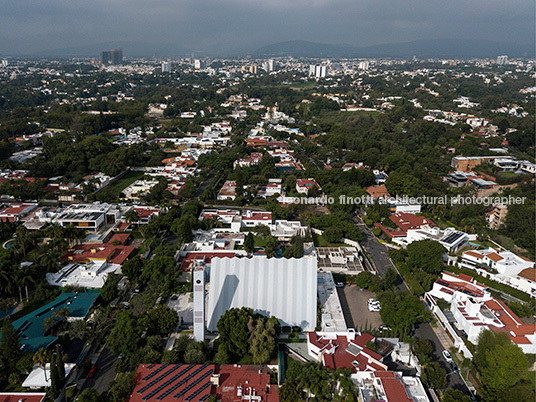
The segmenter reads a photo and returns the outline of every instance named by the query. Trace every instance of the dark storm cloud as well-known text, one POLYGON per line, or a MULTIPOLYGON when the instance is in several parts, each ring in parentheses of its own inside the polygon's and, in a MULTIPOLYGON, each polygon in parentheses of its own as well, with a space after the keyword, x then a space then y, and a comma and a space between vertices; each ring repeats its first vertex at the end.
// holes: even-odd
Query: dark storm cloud
POLYGON ((376 0, 155 0, 151 1, 133 0, 0 0, 0 53, 30 53, 41 50, 111 41, 133 41, 177 43, 185 47, 202 50, 251 49, 274 42, 297 39, 329 43, 346 43, 354 45, 365 45, 430 38, 457 38, 486 39, 503 42, 531 43, 534 36, 534 7, 532 1, 524 0, 497 1, 493 0, 376 0))

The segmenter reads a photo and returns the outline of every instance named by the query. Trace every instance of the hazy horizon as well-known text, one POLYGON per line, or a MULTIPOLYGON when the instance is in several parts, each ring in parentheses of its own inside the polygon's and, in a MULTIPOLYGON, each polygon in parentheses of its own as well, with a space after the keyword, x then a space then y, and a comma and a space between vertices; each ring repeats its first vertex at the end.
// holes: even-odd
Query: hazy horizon
POLYGON ((433 2, 421 0, 396 1, 388 0, 369 1, 335 0, 273 0, 269 1, 223 0, 158 0, 149 4, 140 0, 121 0, 84 2, 79 0, 30 0, 23 2, 0 1, 2 10, 0 30, 0 54, 27 55, 50 50, 113 42, 138 42, 168 44, 173 43, 182 47, 202 52, 243 52, 273 43, 294 40, 361 46, 439 38, 486 40, 527 45, 534 43, 534 8, 532 2, 521 0, 504 1, 488 0, 433 2))

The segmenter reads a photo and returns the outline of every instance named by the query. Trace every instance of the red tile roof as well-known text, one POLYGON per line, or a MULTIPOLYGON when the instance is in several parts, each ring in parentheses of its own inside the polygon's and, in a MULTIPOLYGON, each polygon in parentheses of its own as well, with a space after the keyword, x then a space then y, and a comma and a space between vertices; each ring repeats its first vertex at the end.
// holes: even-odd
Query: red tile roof
POLYGON ((531 343, 525 335, 536 334, 536 324, 526 324, 521 321, 504 302, 492 298, 484 303, 487 308, 491 311, 496 318, 502 322, 505 326, 503 327, 490 326, 490 329, 496 332, 507 332, 512 341, 518 344, 527 344, 531 343))
POLYGON ((128 242, 129 238, 130 240, 131 235, 127 233, 114 233, 111 238, 107 241, 107 244, 114 244, 112 243, 117 242, 122 245, 123 245, 128 242))
POLYGON ((388 402, 414 402, 414 399, 409 397, 400 377, 396 373, 388 371, 384 371, 382 372, 375 372, 375 377, 379 378, 382 383, 388 402))
POLYGON ((321 351, 325 351, 322 356, 324 366, 333 370, 340 368, 350 368, 356 371, 365 371, 386 370, 387 367, 381 362, 382 356, 366 347, 366 343, 375 339, 372 335, 364 333, 360 334, 356 332, 354 340, 349 341, 346 336, 337 336, 336 339, 327 339, 319 335, 315 332, 309 332, 308 337, 310 342, 321 349, 321 351), (347 349, 351 345, 360 351, 355 355, 347 349), (327 352, 335 345, 335 351, 332 353, 327 352))
POLYGON ((180 257, 178 262, 181 270, 184 272, 190 272, 190 266, 194 260, 200 260, 204 259, 205 263, 210 263, 213 258, 231 258, 235 257, 235 252, 223 252, 219 253, 211 252, 188 252, 185 257, 180 257))
POLYGON ((219 400, 223 402, 239 402, 243 400, 243 397, 238 396, 238 389, 241 387, 242 396, 252 395, 260 396, 262 402, 279 402, 278 387, 270 384, 270 376, 265 369, 260 366, 245 366, 223 365, 216 370, 220 377, 220 386, 216 388, 216 394, 219 400))
POLYGON ((134 210, 140 219, 147 218, 154 214, 158 214, 160 211, 160 209, 156 208, 136 208, 135 206, 134 210))
POLYGON ((425 225, 428 225, 432 227, 436 226, 434 222, 430 220, 423 216, 418 216, 414 214, 408 213, 396 213, 389 216, 390 220, 398 226, 402 231, 406 232, 410 229, 416 229, 421 227, 425 225))
POLYGON ((260 398, 260 402, 275 402, 279 401, 277 385, 270 385, 270 376, 264 366, 250 366, 202 364, 151 364, 139 366, 135 375, 135 388, 127 401, 132 402, 190 402, 207 401, 211 394, 215 394, 220 401, 227 402, 237 402, 242 401, 244 396, 254 395, 260 398), (214 383, 210 380, 214 374, 214 383))
POLYGON ((384 227, 381 223, 374 223, 374 226, 380 228, 387 236, 391 238, 400 237, 404 237, 406 236, 406 232, 399 230, 395 230, 384 227))
POLYGON ((375 185, 371 186, 366 189, 367 193, 373 198, 375 199, 383 197, 390 197, 390 195, 387 190, 385 184, 380 184, 382 185, 375 185))
POLYGON ((61 257, 64 261, 85 263, 94 260, 105 260, 112 264, 122 264, 135 249, 135 247, 127 246, 116 246, 109 244, 84 244, 80 245, 77 245, 61 257))
POLYGON ((496 253, 491 253, 487 255, 488 258, 495 262, 497 262, 503 260, 504 258, 496 253))
POLYGON ((522 277, 529 280, 536 282, 536 268, 527 268, 518 273, 518 276, 522 277))
POLYGON ((27 402, 41 402, 45 397, 46 393, 28 392, 14 392, 10 393, 6 392, 7 393, 0 393, 0 402, 20 402, 18 401, 27 402))

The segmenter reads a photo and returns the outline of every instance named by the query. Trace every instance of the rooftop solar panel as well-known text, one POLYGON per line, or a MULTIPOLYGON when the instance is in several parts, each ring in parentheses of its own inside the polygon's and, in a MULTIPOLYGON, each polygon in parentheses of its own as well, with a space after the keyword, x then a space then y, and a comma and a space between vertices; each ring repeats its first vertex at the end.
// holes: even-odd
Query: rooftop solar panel
POLYGON ((211 386, 211 382, 208 382, 203 385, 204 386, 199 387, 196 391, 187 397, 186 396, 186 401, 190 401, 192 400, 203 391, 208 387, 211 386))
POLYGON ((148 384, 136 392, 141 393, 143 393, 144 392, 155 385, 167 376, 176 370, 181 366, 179 363, 178 365, 174 365, 171 369, 167 371, 153 380, 148 384))
POLYGON ((147 375, 146 377, 142 378, 142 381, 144 381, 148 380, 161 371, 165 369, 168 365, 167 363, 158 368, 153 372, 147 375))
POLYGON ((212 369, 206 372, 195 380, 185 388, 178 393, 174 396, 176 398, 184 395, 187 393, 194 387, 202 381, 209 375, 212 374, 213 370, 212 369))
MULTIPOLYGON (((160 400, 164 398, 175 390, 183 384, 177 383, 155 399, 160 400)), ((194 366, 195 366, 195 364, 191 364, 180 372, 173 376, 170 380, 171 382, 175 381, 194 366)))

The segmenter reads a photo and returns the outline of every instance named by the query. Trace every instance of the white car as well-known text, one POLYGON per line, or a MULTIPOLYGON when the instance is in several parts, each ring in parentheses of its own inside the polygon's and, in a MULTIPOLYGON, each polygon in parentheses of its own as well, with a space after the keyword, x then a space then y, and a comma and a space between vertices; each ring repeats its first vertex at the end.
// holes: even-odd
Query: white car
POLYGON ((379 312, 381 308, 381 306, 379 302, 377 301, 373 302, 369 302, 368 304, 368 307, 369 311, 374 312, 379 312))
POLYGON ((453 362, 452 358, 450 354, 447 350, 444 350, 442 353, 443 356, 447 363, 449 363, 449 364, 453 362))

